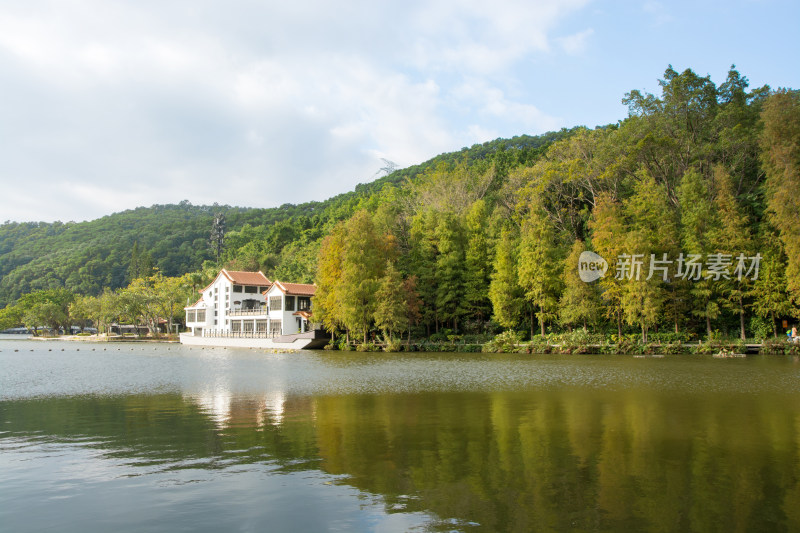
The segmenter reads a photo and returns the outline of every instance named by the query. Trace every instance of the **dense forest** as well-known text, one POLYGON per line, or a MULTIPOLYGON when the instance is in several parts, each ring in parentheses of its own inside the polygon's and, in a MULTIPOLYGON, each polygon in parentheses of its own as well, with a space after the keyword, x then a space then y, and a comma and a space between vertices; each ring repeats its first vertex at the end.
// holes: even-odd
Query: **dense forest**
POLYGON ((23 295, 48 290, 92 297, 130 288, 142 279, 150 286, 184 275, 184 289, 196 289, 221 267, 262 271, 270 278, 318 284, 314 313, 327 329, 366 341, 377 332, 389 339, 404 333, 433 336, 488 335, 507 329, 531 336, 574 329, 619 335, 636 331, 642 340, 668 332, 676 338, 730 335, 742 338, 776 334, 782 319, 800 319, 800 94, 795 90, 754 88, 732 67, 721 85, 688 69, 680 73, 669 66, 660 82, 660 96, 633 90, 622 98, 630 115, 616 124, 498 140, 442 155, 420 165, 399 170, 326 201, 262 209, 182 204, 135 209, 86 223, 5 223, 0 229, 0 305, 9 307, 23 295), (578 258, 589 249, 608 261, 608 273, 597 281, 585 283, 578 274, 578 258))
POLYGON ((315 314, 332 331, 342 330, 366 340, 376 328, 388 336, 415 328, 429 334, 472 334, 505 328, 533 335, 579 328, 617 335, 637 331, 644 343, 653 332, 678 340, 734 335, 743 339, 777 334, 779 320, 797 318, 800 299, 800 99, 797 90, 748 89, 748 81, 732 67, 722 85, 688 70, 680 73, 669 66, 660 82, 660 96, 633 91, 623 97, 630 116, 617 124, 592 130, 582 127, 552 144, 541 156, 507 165, 480 166, 461 161, 435 168, 401 187, 381 190, 348 220, 340 222, 320 245, 315 314), (578 275, 578 259, 588 249, 607 259, 611 270, 597 282, 585 283, 578 275))

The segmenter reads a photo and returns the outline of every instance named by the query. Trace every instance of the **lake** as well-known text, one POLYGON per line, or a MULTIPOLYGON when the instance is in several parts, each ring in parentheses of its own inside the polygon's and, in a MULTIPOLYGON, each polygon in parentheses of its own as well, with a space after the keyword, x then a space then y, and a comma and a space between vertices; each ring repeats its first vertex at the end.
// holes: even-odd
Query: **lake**
POLYGON ((757 356, 724 360, 707 357, 553 356, 478 354, 396 354, 310 351, 291 354, 146 343, 89 343, 0 339, 0 532, 356 531, 800 531, 800 362, 795 358, 757 356))

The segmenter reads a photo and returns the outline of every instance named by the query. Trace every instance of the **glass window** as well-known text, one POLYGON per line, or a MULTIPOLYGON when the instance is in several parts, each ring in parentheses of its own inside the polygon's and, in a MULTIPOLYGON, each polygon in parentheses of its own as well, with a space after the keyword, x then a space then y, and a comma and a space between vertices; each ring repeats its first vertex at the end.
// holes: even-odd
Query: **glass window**
POLYGON ((271 320, 270 323, 270 334, 273 335, 281 335, 282 331, 282 321, 280 320, 271 320))
POLYGON ((281 296, 271 296, 269 304, 270 310, 274 311, 278 311, 282 310, 282 300, 281 296))
POLYGON ((293 296, 288 296, 288 294, 285 298, 285 310, 288 311, 294 311, 295 297, 293 296))
POLYGON ((234 285, 233 288, 233 292, 236 293, 242 293, 242 286, 240 285, 234 285))
POLYGON ((309 297, 304 297, 300 296, 302 297, 298 297, 298 310, 302 311, 303 310, 309 310, 311 306, 311 298, 309 297))
POLYGON ((244 290, 245 292, 246 293, 253 294, 257 293, 257 289, 259 289, 255 286, 245 286, 244 290))

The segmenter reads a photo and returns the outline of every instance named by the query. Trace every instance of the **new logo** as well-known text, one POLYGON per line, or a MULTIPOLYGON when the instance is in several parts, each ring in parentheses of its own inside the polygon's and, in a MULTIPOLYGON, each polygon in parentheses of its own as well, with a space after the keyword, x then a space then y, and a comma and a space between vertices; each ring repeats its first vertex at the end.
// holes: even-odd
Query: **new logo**
POLYGON ((585 251, 580 254, 578 265, 579 276, 582 281, 589 283, 597 280, 604 276, 608 269, 608 263, 604 258, 594 252, 589 251, 585 251))

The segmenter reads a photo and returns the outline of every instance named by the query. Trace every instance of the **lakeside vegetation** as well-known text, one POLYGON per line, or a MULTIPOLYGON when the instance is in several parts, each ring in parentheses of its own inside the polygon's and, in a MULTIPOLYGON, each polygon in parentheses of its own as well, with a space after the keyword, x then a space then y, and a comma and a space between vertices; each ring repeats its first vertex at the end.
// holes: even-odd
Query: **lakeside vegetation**
POLYGON ((536 137, 524 136, 477 145, 391 174, 326 201, 264 209, 179 205, 142 208, 86 223, 6 223, 0 227, 0 327, 21 324, 49 325, 56 329, 76 319, 102 325, 121 320, 149 324, 157 318, 176 320, 186 302, 224 266, 235 270, 262 270, 269 278, 318 283, 314 315, 334 336, 333 346, 399 346, 401 336, 418 344, 465 344, 470 337, 482 344, 504 331, 531 346, 555 346, 558 334, 587 339, 574 345, 636 345, 635 350, 698 341, 740 343, 783 335, 782 320, 800 320, 800 93, 791 89, 749 88, 747 79, 732 68, 721 85, 688 69, 680 73, 669 67, 660 81, 660 96, 633 91, 623 97, 630 116, 616 124, 590 129, 581 127, 536 137), (660 258, 672 258, 667 278, 617 279, 614 262, 624 254, 641 254, 641 272, 653 272, 660 258), (708 258, 718 253, 727 258, 727 278, 704 262, 696 280, 678 277, 676 258, 682 254, 708 258), (578 256, 588 249, 609 260, 608 274, 588 284, 578 277, 578 256), (213 220, 222 213, 227 227, 218 260, 208 243, 213 220), (757 276, 736 276, 736 257, 760 260, 757 276))

